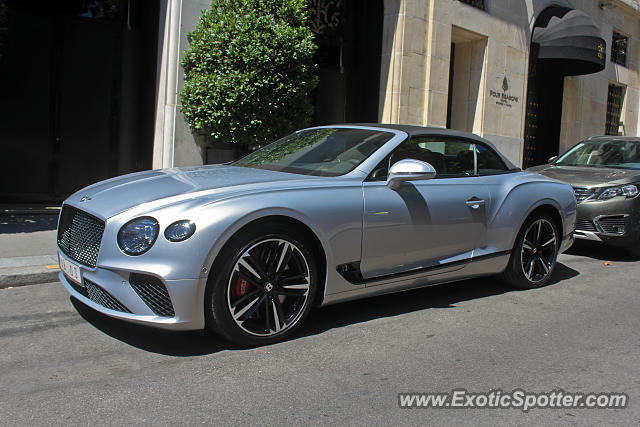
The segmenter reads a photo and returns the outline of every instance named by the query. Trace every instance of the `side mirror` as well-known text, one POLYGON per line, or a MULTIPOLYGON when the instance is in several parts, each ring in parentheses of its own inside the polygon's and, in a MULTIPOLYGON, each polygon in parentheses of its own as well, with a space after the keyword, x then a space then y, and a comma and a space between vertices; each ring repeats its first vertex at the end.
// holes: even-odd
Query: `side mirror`
POLYGON ((429 163, 413 159, 403 159, 392 165, 389 169, 387 181, 387 186, 392 189, 396 189, 405 181, 429 180, 436 176, 436 169, 429 163))
POLYGON ((548 161, 549 164, 553 163, 556 159, 557 161, 558 156, 553 156, 549 158, 548 161))

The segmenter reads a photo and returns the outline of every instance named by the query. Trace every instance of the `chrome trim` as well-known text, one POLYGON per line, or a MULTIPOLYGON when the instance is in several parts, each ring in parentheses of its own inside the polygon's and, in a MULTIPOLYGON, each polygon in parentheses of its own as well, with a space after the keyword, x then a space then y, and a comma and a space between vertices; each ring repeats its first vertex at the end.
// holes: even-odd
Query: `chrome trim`
POLYGON ((462 268, 466 265, 481 261, 503 256, 511 254, 511 250, 503 251, 477 256, 456 261, 449 262, 432 266, 379 276, 375 276, 367 279, 355 280, 342 276, 352 284, 364 284, 369 286, 373 285, 377 282, 387 281, 393 279, 397 279, 402 280, 415 278, 427 273, 433 274, 437 274, 441 272, 450 272, 449 268, 456 267, 462 268))
POLYGON ((606 236, 611 236, 618 237, 623 236, 627 234, 626 219, 631 215, 627 214, 608 214, 604 215, 600 215, 595 217, 592 221, 597 229, 599 234, 606 236), (605 231, 603 227, 599 224, 599 220, 603 218, 607 218, 608 217, 623 217, 625 220, 625 232, 621 234, 617 233, 609 233, 605 231))
POLYGON ((403 159, 390 166, 388 173, 387 184, 390 188, 395 189, 399 187, 403 181, 419 181, 432 179, 436 177, 436 169, 429 163, 413 159, 403 159))
POLYGON ((583 187, 574 187, 572 186, 576 200, 577 204, 579 204, 591 199, 595 197, 597 191, 593 188, 583 187), (578 200, 578 195, 576 190, 580 190, 582 192, 581 196, 590 191, 592 193, 585 198, 581 200, 578 200))
POLYGON ((575 230, 574 237, 577 239, 588 240, 593 241, 602 242, 602 240, 598 235, 593 232, 579 230, 575 230))

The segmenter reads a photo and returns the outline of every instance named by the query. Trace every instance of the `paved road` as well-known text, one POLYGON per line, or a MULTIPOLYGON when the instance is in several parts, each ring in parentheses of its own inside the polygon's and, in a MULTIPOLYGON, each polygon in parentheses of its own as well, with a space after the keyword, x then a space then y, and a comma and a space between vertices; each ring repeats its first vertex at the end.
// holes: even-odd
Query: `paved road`
POLYGON ((104 317, 71 300, 58 283, 0 290, 0 425, 81 424, 194 424, 199 423, 267 425, 316 424, 381 425, 387 424, 554 425, 637 425, 640 418, 640 262, 632 262, 621 251, 599 250, 592 259, 593 246, 582 246, 561 257, 554 284, 541 289, 517 292, 503 288, 491 279, 475 280, 338 305, 314 311, 301 335, 287 342, 256 349, 237 349, 217 338, 196 333, 167 333, 121 323, 104 317), (538 392, 561 388, 568 391, 618 391, 630 394, 629 408, 619 410, 535 409, 527 413, 514 409, 398 409, 398 391, 447 391, 463 387, 475 391, 524 389, 538 392))

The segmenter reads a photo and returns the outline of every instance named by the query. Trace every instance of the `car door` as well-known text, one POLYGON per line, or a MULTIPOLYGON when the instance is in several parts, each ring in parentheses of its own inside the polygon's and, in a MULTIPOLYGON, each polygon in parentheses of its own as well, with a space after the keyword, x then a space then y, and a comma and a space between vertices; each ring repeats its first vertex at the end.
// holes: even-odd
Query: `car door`
POLYGON ((464 263, 456 262, 470 260, 474 249, 483 245, 486 240, 487 214, 491 201, 490 186, 485 185, 485 178, 477 175, 477 150, 474 142, 438 137, 422 137, 410 139, 402 143, 380 164, 363 184, 364 205, 362 255, 360 269, 364 280, 395 274, 399 274, 448 264, 455 268, 464 268, 464 263), (406 158, 411 158, 428 162, 436 169, 437 177, 426 181, 408 181, 395 190, 386 185, 386 171, 391 164, 406 158))

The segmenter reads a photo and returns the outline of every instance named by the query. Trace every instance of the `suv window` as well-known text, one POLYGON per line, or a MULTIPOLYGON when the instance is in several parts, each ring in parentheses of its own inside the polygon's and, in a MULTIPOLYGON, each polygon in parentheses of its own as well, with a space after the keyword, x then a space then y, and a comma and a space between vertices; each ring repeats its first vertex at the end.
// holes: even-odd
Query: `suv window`
POLYGON ((403 142, 373 170, 368 180, 386 180, 388 168, 399 161, 408 158, 423 161, 431 164, 435 169, 437 174, 436 178, 446 178, 465 177, 477 175, 488 175, 508 171, 507 167, 497 154, 486 146, 467 141, 437 137, 416 137, 403 142))

